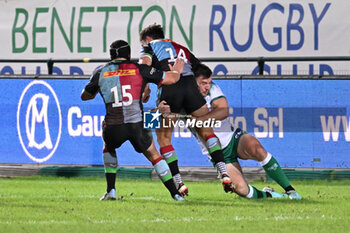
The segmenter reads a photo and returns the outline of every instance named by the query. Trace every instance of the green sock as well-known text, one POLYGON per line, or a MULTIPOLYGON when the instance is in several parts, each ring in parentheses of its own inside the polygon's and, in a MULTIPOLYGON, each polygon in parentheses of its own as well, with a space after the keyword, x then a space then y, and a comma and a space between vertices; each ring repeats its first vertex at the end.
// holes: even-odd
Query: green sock
POLYGON ((290 186, 290 183, 287 177, 282 170, 279 164, 273 156, 269 153, 268 152, 268 156, 261 162, 260 163, 264 169, 267 175, 273 179, 275 181, 283 188, 285 189, 290 186))
POLYGON ((249 191, 248 195, 244 196, 247 198, 253 199, 266 198, 271 196, 268 196, 267 192, 256 189, 254 186, 250 185, 248 185, 249 191))

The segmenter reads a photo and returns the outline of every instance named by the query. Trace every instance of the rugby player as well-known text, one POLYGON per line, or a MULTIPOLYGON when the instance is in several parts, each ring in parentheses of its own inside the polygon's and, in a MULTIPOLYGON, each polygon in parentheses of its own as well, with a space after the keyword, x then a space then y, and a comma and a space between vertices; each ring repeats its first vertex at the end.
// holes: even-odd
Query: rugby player
MULTIPOLYGON (((142 64, 146 64, 164 71, 170 70, 168 64, 172 64, 176 58, 182 58, 185 62, 184 68, 179 81, 173 85, 165 86, 162 85, 158 90, 158 103, 164 100, 171 108, 172 113, 179 114, 183 109, 187 115, 200 116, 205 115, 209 112, 204 99, 199 91, 193 76, 192 67, 201 62, 185 47, 170 40, 165 38, 162 25, 154 24, 146 27, 140 32, 140 41, 143 46, 140 53, 140 60, 142 64)), ((188 195, 188 189, 183 183, 178 166, 178 159, 174 148, 171 143, 171 139, 173 130, 173 124, 170 124, 170 127, 165 128, 162 124, 160 128, 156 130, 157 140, 160 147, 161 154, 167 162, 180 192, 184 195, 188 195)), ((233 186, 226 170, 222 150, 218 139, 210 127, 201 127, 196 129, 201 138, 203 139, 216 168, 218 169, 225 192, 233 192, 233 186)), ((177 121, 178 117, 174 117, 167 119, 170 121, 177 121)))
POLYGON ((168 165, 156 149, 152 136, 151 131, 143 128, 142 119, 142 109, 141 96, 146 83, 151 82, 160 85, 166 85, 173 84, 178 81, 183 70, 184 62, 180 59, 175 61, 173 66, 169 65, 168 72, 160 71, 146 65, 140 65, 130 61, 130 47, 128 43, 122 40, 117 40, 110 45, 110 53, 111 61, 101 68, 94 72, 81 94, 81 100, 89 100, 94 98, 99 91, 105 103, 106 111, 106 115, 102 127, 102 135, 104 143, 103 156, 107 185, 107 189, 105 195, 99 200, 116 200, 115 182, 117 167, 117 161, 116 148, 119 148, 125 141, 129 140, 137 152, 143 153, 148 160, 152 163, 159 177, 169 191, 174 200, 181 201, 186 200, 180 194, 174 182, 168 165))
MULTIPOLYGON (((288 197, 291 199, 301 199, 301 197, 291 185, 286 175, 285 175, 276 159, 269 153, 264 148, 261 144, 255 137, 239 128, 235 128, 228 120, 228 103, 226 98, 219 86, 212 82, 212 72, 209 67, 199 63, 194 70, 194 73, 198 87, 201 93, 205 98, 207 105, 211 112, 203 116, 197 117, 197 120, 205 120, 210 118, 214 118, 222 123, 220 128, 214 128, 214 132, 218 137, 222 146, 227 170, 234 185, 235 192, 242 197, 251 198, 262 198, 271 197, 275 198, 288 197), (285 193, 278 193, 269 187, 262 190, 257 190, 254 186, 247 184, 243 176, 241 167, 237 158, 245 160, 249 159, 258 161, 264 169, 267 175, 279 184, 285 191, 285 193)), ((193 132, 201 146, 203 151, 207 151, 201 139, 192 128, 193 132)))

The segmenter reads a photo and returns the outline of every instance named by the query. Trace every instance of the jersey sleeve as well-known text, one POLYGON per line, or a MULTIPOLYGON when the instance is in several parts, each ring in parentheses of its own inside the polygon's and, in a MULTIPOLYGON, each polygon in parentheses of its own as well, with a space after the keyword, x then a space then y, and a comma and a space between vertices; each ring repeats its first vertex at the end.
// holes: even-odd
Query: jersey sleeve
POLYGON ((196 57, 190 52, 189 53, 191 66, 194 67, 199 64, 201 63, 199 59, 196 57))
POLYGON ((139 55, 140 57, 141 58, 146 56, 150 58, 152 62, 151 66, 154 67, 159 70, 163 70, 161 69, 161 65, 158 59, 151 46, 152 45, 147 44, 147 45, 142 46, 142 48, 139 55))
POLYGON ((212 81, 211 86, 209 93, 210 99, 210 104, 216 100, 220 98, 226 98, 220 87, 213 82, 212 81))
POLYGON ((94 72, 90 78, 89 82, 86 85, 84 89, 85 89, 85 91, 91 95, 95 95, 99 90, 99 84, 98 86, 99 80, 99 78, 101 69, 98 69, 98 70, 94 72))
POLYGON ((141 76, 146 80, 146 82, 156 83, 154 84, 160 85, 162 82, 165 76, 165 72, 162 71, 144 64, 140 64, 139 67, 140 72, 141 76))
POLYGON ((154 54, 152 49, 151 46, 147 45, 145 45, 143 46, 142 47, 139 54, 140 58, 144 57, 145 56, 151 57, 150 58, 151 60, 154 54))

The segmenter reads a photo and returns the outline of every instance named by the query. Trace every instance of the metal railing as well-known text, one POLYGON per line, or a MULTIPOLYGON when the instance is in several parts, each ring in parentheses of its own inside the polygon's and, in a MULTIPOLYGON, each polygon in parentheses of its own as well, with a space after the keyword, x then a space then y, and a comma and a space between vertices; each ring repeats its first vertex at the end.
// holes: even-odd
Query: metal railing
MULTIPOLYGON (((257 62, 259 69, 259 75, 264 75, 264 66, 266 62, 290 62, 294 61, 298 62, 315 61, 350 61, 350 56, 308 56, 304 57, 245 57, 223 58, 198 58, 203 62, 257 62)), ((0 63, 46 63, 47 65, 49 75, 53 75, 53 67, 55 63, 105 63, 111 60, 107 59, 95 59, 86 58, 82 59, 24 59, 0 59, 0 63)), ((137 61, 137 59, 132 59, 133 61, 137 61)))

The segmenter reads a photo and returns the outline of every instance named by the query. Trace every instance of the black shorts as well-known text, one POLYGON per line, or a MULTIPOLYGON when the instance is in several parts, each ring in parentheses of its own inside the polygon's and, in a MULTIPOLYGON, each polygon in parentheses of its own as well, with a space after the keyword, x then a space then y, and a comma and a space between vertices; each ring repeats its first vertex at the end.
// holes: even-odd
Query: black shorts
POLYGON ((170 107, 172 113, 180 113, 184 109, 187 114, 189 114, 197 110, 207 103, 199 90, 195 78, 192 76, 185 76, 180 78, 178 82, 172 85, 166 85, 162 86, 159 90, 158 97, 158 103, 165 100, 170 107))
POLYGON ((142 122, 135 123, 129 123, 118 125, 106 125, 104 122, 102 129, 103 129, 102 136, 106 147, 109 152, 113 151, 121 146, 125 141, 129 140, 137 152, 142 153, 146 151, 152 143, 153 139, 151 130, 143 128, 142 122))

